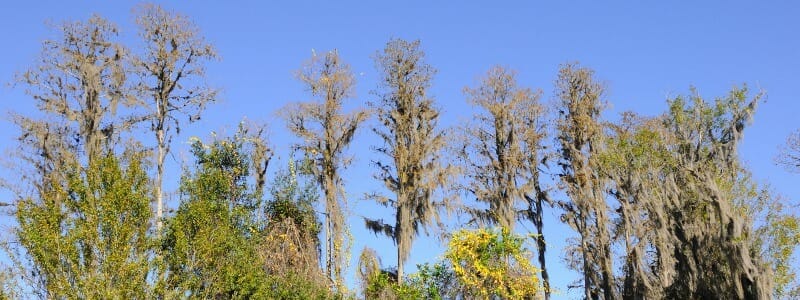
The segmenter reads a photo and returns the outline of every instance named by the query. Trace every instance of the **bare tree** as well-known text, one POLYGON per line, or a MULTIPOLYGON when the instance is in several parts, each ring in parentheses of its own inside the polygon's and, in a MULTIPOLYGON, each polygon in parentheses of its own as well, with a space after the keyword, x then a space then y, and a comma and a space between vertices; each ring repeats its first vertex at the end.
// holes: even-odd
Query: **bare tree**
POLYGON ((323 190, 325 198, 326 274, 337 290, 344 288, 342 269, 348 263, 345 261, 347 249, 345 235, 348 231, 343 210, 348 206, 340 172, 351 163, 351 157, 345 156, 344 152, 352 140, 359 126, 368 116, 367 111, 360 109, 347 114, 343 112, 344 100, 353 96, 355 80, 349 66, 341 61, 338 53, 335 49, 320 58, 315 53, 297 75, 311 93, 315 101, 302 103, 288 107, 285 113, 288 129, 304 141, 294 147, 303 152, 306 158, 312 161, 312 173, 323 190))
POLYGON ((779 164, 784 166, 787 170, 791 172, 800 173, 800 130, 794 132, 787 138, 786 145, 781 147, 780 152, 776 160, 779 164))
POLYGON ((156 228, 160 233, 163 216, 163 182, 165 157, 170 151, 170 145, 173 135, 180 132, 180 116, 188 116, 188 123, 198 120, 206 105, 216 99, 217 91, 208 87, 202 82, 205 72, 205 62, 218 58, 215 49, 202 38, 197 27, 185 16, 167 11, 157 5, 147 4, 138 8, 136 12, 136 22, 139 27, 139 35, 144 44, 144 52, 133 60, 140 80, 137 88, 146 102, 148 111, 139 121, 149 121, 157 142, 156 157, 157 171, 154 190, 156 203, 156 228))
POLYGON ((42 55, 39 64, 25 72, 18 78, 19 82, 27 87, 26 92, 33 97, 39 110, 51 116, 50 120, 36 120, 29 117, 15 116, 15 122, 24 131, 21 141, 37 148, 40 155, 46 159, 54 159, 57 145, 72 144, 76 149, 80 149, 88 160, 96 158, 102 151, 103 145, 112 145, 120 130, 114 127, 127 127, 117 123, 114 117, 120 104, 133 106, 134 102, 125 92, 126 73, 124 61, 126 54, 126 49, 114 40, 118 34, 116 26, 99 16, 93 16, 88 21, 65 23, 61 28, 62 33, 61 40, 48 40, 44 42, 42 55))
POLYGON ((562 201, 558 203, 566 213, 561 218, 580 234, 579 248, 584 278, 584 295, 586 299, 616 299, 611 248, 611 242, 608 230, 609 223, 608 210, 605 198, 603 177, 599 176, 597 156, 602 142, 602 128, 599 118, 603 104, 602 99, 604 89, 594 78, 594 71, 575 64, 566 64, 560 69, 556 85, 556 91, 559 102, 558 136, 561 172, 560 177, 570 201, 562 201))
POLYGON ((377 194, 371 195, 371 198, 396 210, 394 226, 379 220, 366 220, 367 227, 377 233, 380 232, 392 237, 397 247, 397 278, 400 283, 403 279, 403 264, 407 260, 414 238, 434 222, 439 222, 438 212, 446 203, 434 199, 434 192, 446 183, 449 168, 443 165, 441 153, 445 144, 445 135, 437 127, 439 112, 428 92, 434 69, 424 61, 424 52, 420 51, 419 41, 411 42, 399 39, 395 39, 388 42, 383 52, 378 54, 376 58, 381 74, 381 86, 383 90, 376 102, 370 103, 376 111, 380 127, 372 129, 384 143, 374 149, 389 161, 375 161, 378 171, 376 177, 383 182, 394 198, 377 194))

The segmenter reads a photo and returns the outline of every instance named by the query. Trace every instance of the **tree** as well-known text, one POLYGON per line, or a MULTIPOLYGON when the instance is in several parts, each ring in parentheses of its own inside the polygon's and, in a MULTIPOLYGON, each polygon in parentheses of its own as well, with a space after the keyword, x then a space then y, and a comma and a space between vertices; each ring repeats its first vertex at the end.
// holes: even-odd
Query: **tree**
POLYGON ((197 27, 185 16, 169 12, 157 5, 148 4, 140 6, 137 11, 136 22, 139 27, 139 35, 143 42, 144 52, 134 58, 133 63, 139 78, 136 87, 147 106, 147 115, 138 117, 136 121, 146 121, 150 123, 150 128, 156 137, 156 164, 157 170, 155 182, 156 214, 156 229, 160 233, 163 217, 163 182, 165 157, 170 151, 170 145, 173 135, 180 132, 179 116, 183 115, 188 116, 188 122, 199 120, 201 114, 207 104, 215 100, 217 91, 208 87, 202 82, 205 72, 205 62, 218 58, 215 49, 202 38, 197 27))
POLYGON ((99 157, 104 151, 103 146, 113 145, 121 130, 131 125, 113 119, 120 104, 130 106, 136 102, 128 95, 125 88, 126 76, 125 59, 127 52, 125 48, 115 41, 118 31, 115 25, 95 14, 88 21, 65 23, 60 27, 61 40, 45 40, 39 64, 24 72, 17 80, 26 87, 26 92, 35 100, 37 108, 49 117, 39 120, 29 117, 17 115, 13 119, 22 132, 20 140, 24 149, 23 159, 31 163, 39 175, 45 175, 59 170, 72 160, 82 157, 87 161, 99 157))
POLYGON ((658 230, 658 217, 648 215, 660 206, 658 198, 662 178, 663 170, 671 168, 673 164, 658 128, 663 127, 659 118, 646 118, 630 113, 623 113, 620 124, 608 124, 608 137, 604 142, 603 152, 598 155, 600 173, 610 181, 607 191, 619 204, 617 220, 614 224, 615 239, 622 241, 624 252, 622 260, 622 284, 621 295, 623 299, 663 298, 664 294, 656 286, 661 285, 657 267, 658 263, 650 259, 649 251, 650 243, 655 240, 652 233, 658 230))
POLYGON ((776 159, 778 163, 784 166, 787 170, 791 172, 800 173, 800 130, 794 132, 787 138, 786 145, 780 148, 780 153, 776 159))
POLYGON ((253 214, 260 205, 260 193, 247 183, 251 174, 251 157, 246 150, 252 139, 244 128, 240 126, 240 131, 232 138, 217 140, 207 145, 196 139, 191 146, 196 159, 194 171, 185 175, 182 180, 181 192, 185 199, 180 205, 173 218, 168 220, 162 244, 165 265, 162 297, 232 298, 268 298, 270 291, 268 278, 258 254, 254 236, 259 236, 253 214))
POLYGON ((664 221, 665 226, 657 232, 663 243, 657 248, 673 255, 663 256, 660 265, 673 267, 663 271, 664 275, 675 279, 667 290, 667 297, 689 298, 704 297, 717 297, 747 299, 768 299, 772 289, 771 276, 755 250, 752 239, 746 238, 752 234, 752 220, 744 214, 746 200, 755 196, 754 189, 743 180, 743 170, 739 162, 736 150, 760 100, 761 93, 749 99, 747 88, 734 88, 727 96, 718 98, 712 103, 705 102, 695 91, 688 97, 679 97, 670 101, 664 123, 668 133, 664 138, 674 150, 671 154, 678 167, 662 181, 662 185, 671 192, 661 201, 667 217, 664 221))
POLYGON ((605 299, 616 299, 616 288, 614 284, 613 263, 611 249, 611 241, 608 231, 609 221, 607 205, 605 201, 603 179, 598 173, 597 155, 600 151, 602 140, 602 127, 599 119, 602 106, 603 87, 595 80, 593 71, 575 64, 566 64, 560 69, 556 83, 556 91, 558 99, 558 137, 561 171, 559 175, 569 197, 569 201, 562 201, 558 203, 566 213, 561 217, 567 224, 577 231, 580 237, 578 248, 582 272, 584 276, 584 295, 586 299, 598 299, 601 295, 605 299))
POLYGON ((800 297, 800 282, 797 277, 798 265, 795 257, 800 241, 800 218, 797 214, 796 210, 792 210, 787 200, 779 195, 774 195, 765 189, 758 196, 756 200, 748 203, 748 215, 753 219, 752 224, 761 224, 754 228, 752 237, 754 248, 760 251, 760 256, 771 270, 773 278, 773 287, 772 296, 779 299, 787 298, 792 299, 800 297))
POLYGON ((381 85, 383 92, 379 94, 379 100, 370 104, 376 112, 380 126, 372 130, 383 140, 383 145, 375 148, 378 153, 385 156, 388 162, 374 161, 379 171, 376 177, 383 182, 388 190, 393 193, 394 198, 376 194, 370 198, 395 209, 395 220, 394 225, 385 224, 382 220, 366 220, 367 227, 377 233, 380 232, 392 237, 397 247, 398 281, 402 282, 404 263, 408 257, 414 238, 419 234, 420 230, 425 229, 438 219, 438 210, 447 204, 442 201, 434 201, 434 192, 446 182, 449 168, 443 165, 441 151, 445 143, 444 133, 437 128, 439 112, 427 92, 435 70, 424 61, 424 52, 420 51, 419 41, 409 42, 398 38, 388 42, 382 53, 377 55, 376 60, 381 72, 381 85))
POLYGON ((342 270, 346 263, 345 259, 348 246, 345 243, 345 236, 348 232, 343 209, 347 207, 346 197, 340 172, 350 164, 351 159, 345 156, 344 152, 352 140, 358 127, 367 117, 365 110, 357 110, 351 113, 342 112, 345 99, 353 96, 354 78, 348 65, 342 62, 337 51, 333 50, 320 59, 315 53, 302 70, 298 72, 298 76, 317 101, 302 103, 288 108, 285 113, 289 129, 304 141, 294 147, 303 152, 305 157, 312 162, 312 172, 325 195, 326 274, 336 290, 344 288, 342 270))
POLYGON ((500 67, 493 67, 483 79, 481 85, 474 89, 464 88, 470 103, 481 111, 473 118, 476 122, 465 126, 464 131, 467 135, 462 146, 458 152, 459 157, 467 169, 466 173, 469 180, 465 188, 475 196, 477 201, 489 203, 489 211, 474 211, 477 219, 513 230, 517 220, 517 212, 516 203, 521 201, 526 190, 525 183, 517 184, 525 174, 527 167, 525 141, 522 137, 526 130, 534 130, 538 128, 526 128, 522 119, 532 113, 526 110, 538 110, 537 95, 532 90, 518 87, 513 72, 500 67))
POLYGON ((537 229, 537 244, 541 273, 545 288, 545 297, 549 298, 549 287, 545 259, 546 246, 544 241, 542 216, 543 212, 542 204, 549 200, 539 181, 540 154, 544 137, 543 118, 543 109, 539 102, 539 94, 528 88, 519 87, 515 78, 515 72, 501 67, 492 67, 477 88, 464 88, 470 103, 482 110, 473 118, 476 122, 465 126, 463 131, 466 132, 464 143, 457 153, 465 167, 469 181, 465 187, 479 201, 489 203, 489 210, 471 210, 472 214, 480 220, 496 224, 512 230, 519 216, 517 203, 526 199, 529 207, 524 213, 525 217, 532 221, 537 229))
POLYGON ((149 250, 144 227, 120 223, 127 219, 138 225, 138 218, 150 216, 139 210, 141 192, 149 191, 138 154, 118 159, 112 154, 121 132, 128 129, 132 123, 116 118, 118 108, 136 103, 126 89, 126 49, 114 40, 119 36, 116 26, 96 14, 86 21, 64 23, 60 28, 60 39, 44 41, 40 62, 17 78, 46 117, 39 119, 28 116, 14 115, 14 121, 22 132, 20 139, 22 161, 32 168, 33 173, 23 173, 23 180, 33 186, 33 196, 18 192, 17 218, 20 225, 17 236, 27 251, 38 282, 33 283, 44 291, 40 294, 55 297, 82 297, 97 298, 120 297, 143 297, 150 292, 145 278, 150 270, 146 256, 149 250))
POLYGON ((120 158, 108 153, 89 161, 88 167, 82 167, 75 161, 62 171, 65 176, 63 181, 52 178, 45 182, 48 191, 18 202, 16 215, 19 226, 16 232, 18 240, 30 258, 32 274, 42 297, 51 298, 149 298, 153 296, 148 274, 154 269, 149 258, 153 250, 151 241, 147 234, 147 221, 151 216, 149 205, 149 196, 151 191, 140 153, 130 152, 120 158))
POLYGON ((786 250, 794 248, 795 238, 789 233, 796 220, 781 212, 779 202, 758 191, 749 174, 739 163, 736 148, 761 96, 748 99, 747 88, 735 88, 726 96, 709 103, 696 93, 671 99, 668 112, 658 118, 642 118, 630 113, 624 114, 621 124, 611 125, 604 149, 598 156, 600 174, 609 179, 609 193, 620 205, 614 231, 616 236, 624 242, 622 297, 627 298, 703 298, 714 297, 748 299, 761 299, 780 294, 784 287, 772 289, 773 278, 787 279, 792 276, 781 267, 786 265, 786 250), (770 269, 775 270, 775 278, 770 269))

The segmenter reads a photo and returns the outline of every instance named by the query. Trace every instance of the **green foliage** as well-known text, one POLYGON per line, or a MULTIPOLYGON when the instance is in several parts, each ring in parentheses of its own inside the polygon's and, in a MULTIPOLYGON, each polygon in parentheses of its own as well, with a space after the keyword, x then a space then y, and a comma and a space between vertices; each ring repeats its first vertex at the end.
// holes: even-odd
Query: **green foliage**
POLYGON ((63 173, 65 178, 58 179, 54 176, 43 183, 42 193, 37 196, 19 201, 16 217, 20 227, 16 231, 19 241, 30 257, 34 276, 48 298, 110 299, 117 298, 150 298, 151 291, 148 281, 148 273, 152 270, 149 258, 152 244, 147 234, 147 228, 151 215, 149 205, 151 192, 148 178, 143 168, 140 154, 134 153, 125 156, 122 160, 110 154, 89 162, 89 166, 85 168, 73 162, 63 173))
POLYGON ((271 199, 263 204, 259 190, 248 184, 251 168, 245 140, 241 131, 236 136, 207 144, 197 141, 192 146, 196 159, 195 171, 184 176, 181 190, 184 199, 174 217, 167 221, 167 233, 163 243, 166 262, 165 297, 185 297, 236 299, 253 298, 286 299, 324 299, 331 296, 327 288, 315 275, 319 273, 317 251, 319 226, 311 204, 317 193, 311 186, 300 187, 292 164, 288 173, 281 171, 270 190, 271 199), (264 213, 265 221, 258 215, 264 213))
POLYGON ((162 244, 166 267, 165 297, 236 298, 264 297, 269 292, 266 275, 257 259, 255 246, 249 237, 254 229, 250 207, 256 205, 257 200, 246 186, 246 177, 249 171, 246 153, 242 152, 242 142, 235 138, 216 141, 209 145, 197 141, 191 146, 196 158, 195 172, 184 176, 181 189, 184 200, 173 217, 167 221, 166 233, 162 244))
POLYGON ((451 270, 444 263, 440 263, 433 265, 428 264, 418 265, 418 272, 409 275, 403 283, 397 283, 395 272, 380 269, 380 260, 376 253, 371 248, 365 248, 360 256, 358 274, 363 288, 362 292, 365 299, 441 299, 449 289, 454 277, 451 270))
POLYGON ((792 208, 787 206, 786 199, 772 195, 766 191, 762 191, 756 201, 750 203, 748 211, 760 224, 753 234, 755 241, 754 251, 760 252, 772 270, 774 281, 773 296, 779 299, 800 297, 800 282, 797 278, 797 265, 794 256, 800 241, 800 218, 792 208))
POLYGON ((288 166, 288 170, 282 170, 278 172, 270 190, 271 199, 265 205, 265 212, 269 223, 278 223, 284 220, 291 219, 298 228, 312 236, 317 236, 320 232, 320 225, 314 210, 313 205, 319 196, 316 186, 312 184, 300 184, 295 163, 291 160, 288 166))
POLYGON ((278 275, 271 275, 268 277, 267 288, 268 292, 264 299, 295 299, 299 300, 312 299, 339 299, 342 297, 334 297, 328 287, 317 282, 309 279, 305 276, 290 272, 278 275))
POLYGON ((365 299, 376 299, 387 298, 387 295, 391 295, 396 297, 394 293, 394 288, 395 284, 387 273, 383 272, 377 272, 367 279, 366 288, 365 286, 364 295, 365 299))
POLYGON ((458 280, 453 271, 452 265, 446 262, 439 262, 434 264, 428 263, 417 265, 418 269, 416 273, 410 274, 406 279, 405 284, 418 295, 420 295, 420 299, 449 299, 456 298, 459 294, 459 289, 458 280))
MULTIPOLYGON (((368 279, 364 292, 365 299, 441 299, 437 290, 428 290, 426 286, 423 286, 424 282, 409 282, 397 283, 393 276, 387 271, 381 271, 376 273, 368 279)), ((412 275, 406 280, 413 280, 414 276, 412 275)))
POLYGON ((230 139, 216 140, 207 145, 198 140, 193 141, 191 152, 196 157, 197 172, 193 178, 185 176, 182 185, 183 193, 197 189, 203 194, 193 195, 197 197, 211 197, 215 201, 226 203, 231 207, 253 208, 259 204, 247 187, 247 179, 250 169, 248 153, 244 152, 244 139, 241 132, 230 139))

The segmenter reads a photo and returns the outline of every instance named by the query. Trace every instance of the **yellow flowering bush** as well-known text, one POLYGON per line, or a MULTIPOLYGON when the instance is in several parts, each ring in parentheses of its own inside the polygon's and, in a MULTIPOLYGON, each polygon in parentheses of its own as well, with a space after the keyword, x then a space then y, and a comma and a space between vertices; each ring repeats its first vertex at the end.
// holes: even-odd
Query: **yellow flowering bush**
POLYGON ((467 296, 482 299, 490 299, 499 298, 506 299, 539 298, 542 290, 537 274, 539 270, 530 263, 530 252, 524 248, 522 237, 513 234, 506 228, 499 229, 460 230, 454 233, 451 239, 445 257, 451 262, 455 275, 467 296))

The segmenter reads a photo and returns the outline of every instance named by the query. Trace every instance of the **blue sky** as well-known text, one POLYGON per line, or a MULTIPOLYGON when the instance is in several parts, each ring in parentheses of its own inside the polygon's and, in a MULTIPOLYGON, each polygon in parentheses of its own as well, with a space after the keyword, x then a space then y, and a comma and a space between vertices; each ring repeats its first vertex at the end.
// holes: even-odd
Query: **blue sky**
MULTIPOLYGON (((285 161, 290 143, 295 141, 274 113, 289 102, 308 100, 308 94, 293 74, 312 53, 336 49, 357 75, 357 98, 352 100, 351 108, 372 99, 378 76, 372 57, 390 38, 421 39, 428 62, 438 70, 431 91, 443 111, 442 125, 451 126, 471 116, 474 110, 466 103, 462 88, 473 85, 493 65, 499 64, 517 70, 520 84, 543 90, 543 102, 553 100, 552 86, 559 64, 576 60, 596 70, 597 76, 607 84, 609 106, 604 117, 614 120, 620 112, 631 110, 650 116, 664 111, 667 97, 686 93, 693 84, 706 98, 721 96, 734 85, 746 83, 754 90, 763 89, 767 94, 739 151, 759 182, 771 184, 774 190, 791 199, 800 199, 799 175, 789 174, 773 164, 773 157, 791 131, 800 128, 800 94, 796 88, 800 82, 800 6, 790 1, 759 2, 753 1, 668 1, 644 3, 601 3, 597 1, 564 1, 549 3, 530 1, 455 2, 433 1, 273 1, 177 1, 161 3, 164 7, 192 17, 223 58, 209 65, 207 81, 222 90, 221 102, 210 107, 202 121, 188 126, 175 140, 173 170, 188 156, 187 139, 192 136, 208 137, 210 131, 232 132, 242 118, 270 123, 270 137, 280 160, 285 161)), ((0 11, 0 30, 4 41, 0 54, 0 110, 26 112, 34 108, 31 99, 12 85, 13 75, 35 62, 43 40, 56 35, 45 23, 87 19, 95 12, 120 25, 124 41, 134 48, 136 31, 130 12, 137 1, 16 1, 5 3, 0 11)), ((377 156, 369 150, 378 141, 369 130, 362 130, 350 150, 357 160, 345 174, 348 194, 352 195, 350 220, 355 241, 352 266, 365 244, 378 250, 386 267, 395 265, 394 248, 388 239, 365 232, 360 216, 387 216, 390 212, 361 199, 363 193, 380 188, 368 163, 377 156)), ((569 228, 556 224, 558 212, 550 210, 546 234, 549 238, 549 260, 554 286, 563 290, 578 275, 565 270, 560 256, 564 238, 573 235, 569 228)), ((442 251, 434 238, 419 237, 406 266, 412 272, 416 263, 434 260, 442 251)), ((8 152, 14 148, 16 130, 6 121, 0 123, 0 142, 8 152)), ((179 172, 173 171, 166 185, 176 187, 179 172)), ((4 169, 0 173, 6 179, 12 172, 4 169)), ((271 173, 283 163, 273 163, 271 173)))

